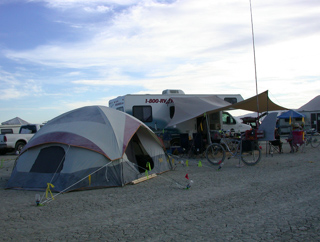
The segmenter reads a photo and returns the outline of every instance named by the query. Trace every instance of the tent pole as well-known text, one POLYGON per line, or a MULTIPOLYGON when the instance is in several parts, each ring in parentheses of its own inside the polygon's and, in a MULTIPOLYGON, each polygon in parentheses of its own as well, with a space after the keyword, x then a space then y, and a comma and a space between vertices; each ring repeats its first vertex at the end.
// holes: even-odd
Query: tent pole
POLYGON ((211 143, 211 137, 209 123, 208 118, 205 112, 206 121, 207 129, 207 136, 209 145, 211 145, 212 141, 211 143))
POLYGON ((252 11, 251 0, 249 0, 250 4, 251 21, 252 37, 253 51, 254 57, 254 61, 255 77, 256 90, 257 102, 257 118, 259 118, 259 104, 258 91, 257 76, 256 61, 255 46, 254 33, 253 22, 252 11))

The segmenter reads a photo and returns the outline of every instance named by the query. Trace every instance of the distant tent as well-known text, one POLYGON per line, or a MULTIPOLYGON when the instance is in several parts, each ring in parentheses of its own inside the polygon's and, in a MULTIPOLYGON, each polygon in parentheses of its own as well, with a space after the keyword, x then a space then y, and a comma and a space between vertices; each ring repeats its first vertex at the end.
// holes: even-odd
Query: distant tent
POLYGON ((16 117, 14 118, 9 120, 1 123, 3 125, 22 125, 29 124, 28 122, 18 117, 16 117))
POLYGON ((306 116, 298 112, 293 110, 288 110, 290 111, 285 112, 278 116, 279 119, 289 119, 290 117, 293 118, 301 118, 306 116))
POLYGON ((308 129, 314 129, 319 132, 320 132, 320 95, 318 95, 307 103, 302 106, 298 109, 296 110, 306 115, 305 124, 305 128, 308 129))
POLYGON ((280 134, 283 134, 290 133, 292 127, 291 126, 292 124, 297 123, 301 125, 303 122, 303 118, 306 116, 294 110, 290 110, 281 114, 277 117, 279 120, 279 128, 278 130, 280 134))
POLYGON ((303 112, 315 112, 320 111, 320 95, 317 96, 304 105, 300 107, 297 111, 301 112, 305 111, 303 112))
POLYGON ((88 189, 100 187, 122 186, 145 175, 145 171, 148 170, 148 174, 159 173, 169 170, 171 165, 157 136, 145 125, 135 118, 125 113, 103 106, 88 106, 65 113, 50 121, 39 130, 21 152, 7 185, 7 188, 12 188, 32 190, 45 190, 48 183, 53 184, 52 190, 61 192, 82 189, 88 189))

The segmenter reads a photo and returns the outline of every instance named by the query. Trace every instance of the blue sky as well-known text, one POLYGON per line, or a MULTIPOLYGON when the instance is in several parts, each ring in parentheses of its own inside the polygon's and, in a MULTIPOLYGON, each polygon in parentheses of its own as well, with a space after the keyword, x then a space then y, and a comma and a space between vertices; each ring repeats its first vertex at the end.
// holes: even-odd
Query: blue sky
MULTIPOLYGON (((181 89, 190 94, 201 94, 240 93, 245 99, 256 95, 249 0, 166 0, 0 0, 0 123, 17 116, 30 122, 39 123, 49 120, 69 110, 88 105, 108 105, 109 100, 120 95, 136 93, 160 93, 165 89, 181 89)), ((280 105, 290 108, 298 108, 316 96, 320 94, 320 70, 319 66, 320 52, 320 2, 316 0, 272 0, 264 1, 252 0, 257 66, 258 88, 259 93, 268 90, 273 101, 280 105)))

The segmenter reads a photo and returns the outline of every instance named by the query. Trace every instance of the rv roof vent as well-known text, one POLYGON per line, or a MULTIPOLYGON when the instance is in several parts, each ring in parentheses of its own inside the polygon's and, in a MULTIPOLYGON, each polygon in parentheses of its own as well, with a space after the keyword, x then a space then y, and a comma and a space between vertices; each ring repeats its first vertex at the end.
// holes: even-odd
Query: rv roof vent
POLYGON ((177 94, 186 94, 181 90, 177 90, 179 89, 174 90, 170 89, 167 89, 163 91, 162 94, 162 95, 177 94))

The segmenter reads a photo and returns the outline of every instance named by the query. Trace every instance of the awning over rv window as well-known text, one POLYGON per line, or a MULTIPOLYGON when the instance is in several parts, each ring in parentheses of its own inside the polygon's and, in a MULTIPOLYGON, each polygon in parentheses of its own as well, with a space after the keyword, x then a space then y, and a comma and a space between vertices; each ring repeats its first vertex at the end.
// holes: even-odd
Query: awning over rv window
POLYGON ((278 105, 271 101, 268 96, 268 90, 256 96, 252 97, 235 104, 230 105, 230 103, 226 102, 219 98, 215 96, 210 96, 203 98, 191 97, 193 98, 185 97, 176 97, 172 98, 175 105, 175 113, 171 121, 167 126, 168 127, 173 126, 180 123, 202 115, 206 112, 208 114, 224 110, 228 110, 241 109, 254 112, 257 112, 257 99, 259 104, 259 112, 273 111, 278 110, 287 110, 289 109, 278 105))
POLYGON ((166 127, 174 126, 174 125, 191 119, 198 116, 202 115, 207 112, 225 107, 229 106, 231 104, 223 100, 215 95, 209 95, 211 96, 191 97, 182 96, 180 97, 170 97, 173 101, 175 108, 174 116, 170 122, 166 127))

